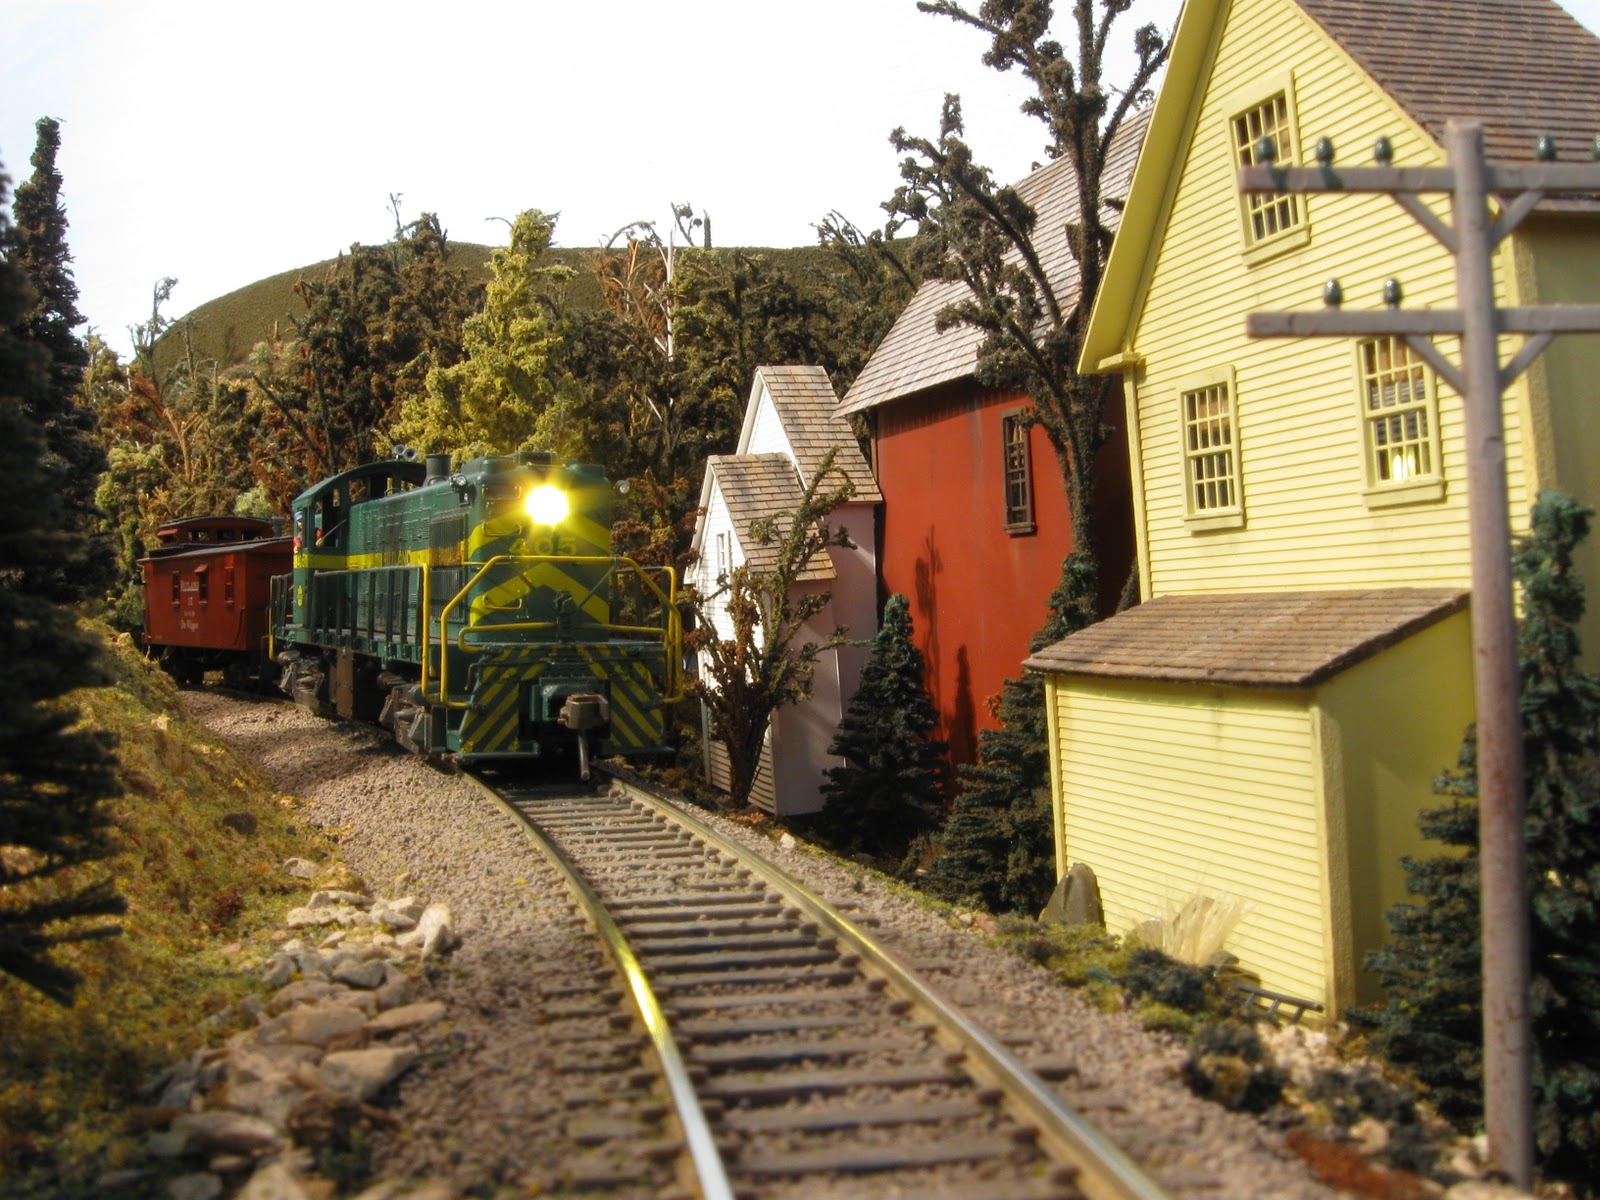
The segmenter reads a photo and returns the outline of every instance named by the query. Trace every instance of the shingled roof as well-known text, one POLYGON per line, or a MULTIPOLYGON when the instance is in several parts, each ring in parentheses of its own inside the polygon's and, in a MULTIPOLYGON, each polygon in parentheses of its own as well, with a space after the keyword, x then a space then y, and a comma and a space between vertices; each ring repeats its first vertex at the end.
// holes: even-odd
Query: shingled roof
POLYGON ((852 503, 877 503, 883 500, 874 477, 848 422, 834 412, 838 399, 825 369, 819 366, 758 366, 757 373, 764 381, 795 454, 800 476, 807 481, 816 473, 829 449, 836 450, 834 465, 853 485, 852 503))
POLYGON ((1538 136, 1553 135, 1563 159, 1587 162, 1600 127, 1600 41, 1552 0, 1296 0, 1299 4, 1367 73, 1442 145, 1448 119, 1477 118, 1484 122, 1487 157, 1496 161, 1532 161, 1538 136))
MULTIPOLYGON (((732 525, 748 565, 755 571, 770 571, 778 564, 777 540, 764 544, 751 537, 749 531, 752 523, 763 518, 777 517, 779 537, 787 530, 783 517, 797 509, 803 498, 803 490, 793 461, 782 453, 754 455, 715 455, 707 459, 708 478, 714 475, 729 510, 732 525)), ((827 552, 821 552, 796 576, 797 580, 828 580, 837 576, 827 552)))
POLYGON ((1387 589, 1288 593, 1204 594, 1159 597, 1081 631, 1031 656, 1024 665, 1040 671, 1128 679, 1267 687, 1311 687, 1468 606, 1468 592, 1447 588, 1391 588, 1387 589))
MULTIPOLYGON (((905 395, 973 374, 983 332, 959 323, 940 333, 936 326, 938 312, 966 295, 966 284, 952 281, 932 280, 923 283, 874 352, 836 410, 841 415, 863 411, 905 395)), ((1067 226, 1079 219, 1075 175, 1068 159, 1060 158, 1034 172, 1015 185, 1019 195, 1037 211, 1035 245, 1047 277, 1053 281, 1064 304, 1076 305, 1079 290, 1078 267, 1067 242, 1067 226)), ((1149 118, 1148 110, 1129 113, 1111 147, 1102 179, 1103 198, 1120 200, 1126 196, 1149 118)), ((1120 221, 1120 209, 1106 204, 1100 218, 1113 231, 1120 221)))

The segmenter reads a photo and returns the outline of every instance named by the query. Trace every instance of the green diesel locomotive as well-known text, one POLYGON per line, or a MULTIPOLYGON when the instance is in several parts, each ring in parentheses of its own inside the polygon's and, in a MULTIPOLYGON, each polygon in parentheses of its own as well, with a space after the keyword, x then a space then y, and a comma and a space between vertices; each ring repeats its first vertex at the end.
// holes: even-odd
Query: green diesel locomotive
POLYGON ((665 751, 665 707, 681 695, 681 628, 671 568, 645 568, 611 552, 611 484, 599 465, 557 465, 547 453, 475 458, 453 471, 449 455, 418 456, 402 448, 393 459, 354 468, 311 487, 293 501, 293 572, 272 580, 271 625, 282 688, 297 702, 322 714, 379 722, 409 749, 468 765, 559 756, 574 757, 586 779, 592 756, 647 755, 665 751))

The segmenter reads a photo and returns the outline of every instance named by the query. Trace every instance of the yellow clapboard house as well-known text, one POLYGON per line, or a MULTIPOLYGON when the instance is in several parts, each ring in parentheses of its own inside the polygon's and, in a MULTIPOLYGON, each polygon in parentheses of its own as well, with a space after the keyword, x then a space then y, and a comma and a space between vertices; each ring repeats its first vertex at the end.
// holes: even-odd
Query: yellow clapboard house
MULTIPOLYGON (((1320 308, 1325 281, 1339 279, 1347 308, 1381 308, 1384 280, 1399 280, 1407 307, 1455 307, 1453 261, 1390 197, 1240 195, 1235 174, 1270 136, 1280 163, 1309 162, 1317 139, 1332 138, 1339 162, 1371 163, 1375 138, 1388 137, 1396 165, 1441 165, 1447 119, 1482 118, 1492 161, 1531 161, 1538 134, 1554 135, 1564 158, 1588 158, 1600 128, 1600 43, 1550 0, 1187 0, 1101 292, 1086 333, 1080 369, 1119 372, 1124 378, 1143 604, 1036 654, 1027 665, 1045 673, 1050 722, 1058 873, 1081 861, 1096 871, 1109 927, 1119 933, 1198 894, 1234 896, 1255 905, 1227 945, 1267 987, 1339 1009, 1372 994, 1359 964, 1385 936, 1384 910, 1405 897, 1400 856, 1425 852, 1415 820, 1473 716, 1465 463, 1460 400, 1399 339, 1250 340, 1246 313, 1320 308)), ((1552 486, 1600 501, 1600 337, 1562 337, 1505 395, 1510 506, 1522 526, 1536 491, 1552 486)), ((1594 302, 1600 295, 1600 203, 1546 201, 1501 248, 1495 263, 1500 304, 1594 302)), ((1600 649, 1600 596, 1585 629, 1591 663, 1600 649)), ((1600 547, 1586 548, 1587 577, 1600 582, 1600 547)))

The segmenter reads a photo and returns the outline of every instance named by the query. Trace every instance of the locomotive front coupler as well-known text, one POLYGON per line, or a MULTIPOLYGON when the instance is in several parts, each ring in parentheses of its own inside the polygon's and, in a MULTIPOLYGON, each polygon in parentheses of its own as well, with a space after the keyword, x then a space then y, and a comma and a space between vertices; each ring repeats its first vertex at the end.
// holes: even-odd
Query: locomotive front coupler
POLYGON ((587 783, 591 776, 587 731, 603 727, 609 720, 609 705, 605 696, 594 693, 572 693, 565 698, 557 718, 559 724, 576 733, 580 768, 580 778, 587 783))

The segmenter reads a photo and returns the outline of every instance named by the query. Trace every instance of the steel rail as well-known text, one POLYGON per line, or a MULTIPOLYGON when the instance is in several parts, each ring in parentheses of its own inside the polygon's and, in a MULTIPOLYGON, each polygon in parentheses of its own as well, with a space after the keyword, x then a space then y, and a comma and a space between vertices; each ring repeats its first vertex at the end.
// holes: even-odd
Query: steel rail
POLYGON ((688 1071, 658 1001, 636 954, 602 901, 585 880, 569 856, 538 828, 537 824, 487 782, 470 773, 462 774, 517 822, 526 837, 558 868, 625 980, 660 1066, 692 1163, 703 1200, 735 1200, 735 1195, 688 1071))
POLYGON ((950 1035, 946 1043, 968 1055, 966 1066, 983 1082, 999 1088, 1015 1105, 1015 1114, 1038 1126, 1040 1139, 1080 1172, 1074 1183, 1092 1200, 1169 1200, 1169 1194, 1122 1150, 1045 1085, 1043 1081, 994 1038, 926 984, 894 956, 781 869, 669 801, 616 773, 608 772, 631 795, 659 809, 668 808, 668 816, 745 866, 809 917, 849 944, 865 965, 934 1018, 937 1029, 950 1035))

